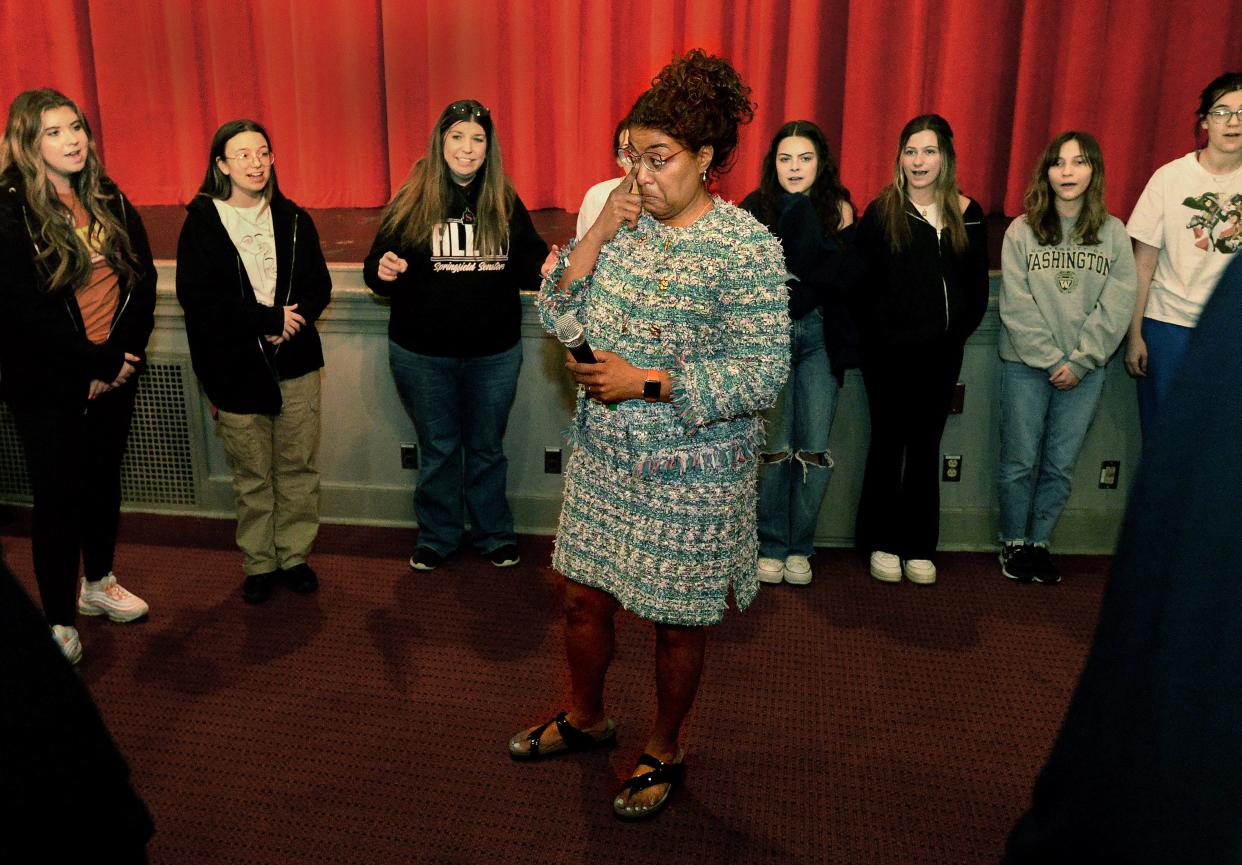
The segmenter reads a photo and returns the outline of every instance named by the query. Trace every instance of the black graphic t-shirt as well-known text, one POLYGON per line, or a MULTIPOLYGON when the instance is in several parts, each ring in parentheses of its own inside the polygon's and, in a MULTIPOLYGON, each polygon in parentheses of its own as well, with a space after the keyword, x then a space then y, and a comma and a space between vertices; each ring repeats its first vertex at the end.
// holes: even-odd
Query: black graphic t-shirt
POLYGON ((445 219, 433 229, 431 241, 421 249, 406 248, 391 232, 378 235, 364 264, 364 280, 375 293, 391 297, 390 338, 404 349, 420 354, 447 357, 478 357, 499 353, 512 347, 520 337, 521 307, 520 291, 538 288, 539 269, 547 253, 547 245, 535 230, 524 204, 515 194, 507 242, 497 251, 484 253, 478 240, 476 215, 478 183, 456 188, 445 219), (378 260, 390 250, 407 261, 407 270, 391 283, 378 280, 378 260))

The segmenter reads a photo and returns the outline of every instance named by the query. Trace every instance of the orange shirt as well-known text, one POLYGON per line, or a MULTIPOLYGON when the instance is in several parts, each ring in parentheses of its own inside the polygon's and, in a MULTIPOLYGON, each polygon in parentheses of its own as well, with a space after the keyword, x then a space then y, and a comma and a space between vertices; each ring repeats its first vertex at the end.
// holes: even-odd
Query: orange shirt
POLYGON ((88 239, 89 216, 75 195, 60 196, 62 202, 71 209, 78 238, 91 252, 92 269, 88 280, 76 289, 75 296, 85 327, 87 339, 96 344, 101 344, 107 340, 119 301, 119 281, 116 273, 101 252, 104 237, 102 228, 97 225, 88 239))

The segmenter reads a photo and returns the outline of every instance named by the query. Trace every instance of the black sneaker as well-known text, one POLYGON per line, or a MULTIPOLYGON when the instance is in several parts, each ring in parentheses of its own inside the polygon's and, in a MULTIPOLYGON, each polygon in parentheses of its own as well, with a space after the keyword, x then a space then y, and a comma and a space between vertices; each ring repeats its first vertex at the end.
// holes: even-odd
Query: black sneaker
POLYGON ((520 558, 518 547, 513 544, 505 544, 486 555, 493 565, 497 567, 510 567, 516 565, 520 562, 520 558))
POLYGON ((248 575, 245 579, 242 589, 243 599, 246 603, 255 604, 265 602, 270 596, 274 582, 279 575, 278 571, 248 575))
POLYGON ((441 564, 444 560, 443 556, 430 548, 418 546, 409 560, 409 564, 412 569, 423 571, 429 571, 433 570, 441 564))
POLYGON ((1034 580, 1042 584, 1058 584, 1061 580, 1061 576, 1046 546, 1030 546, 1030 559, 1034 580))
POLYGON ((303 562, 281 571, 282 579, 287 588, 296 593, 303 594, 309 594, 315 592, 319 585, 317 576, 307 563, 303 562))
POLYGON ((1012 580, 1022 583, 1029 583, 1036 578, 1032 560, 1032 547, 1025 544, 1006 544, 1002 547, 999 558, 1003 575, 1012 580))

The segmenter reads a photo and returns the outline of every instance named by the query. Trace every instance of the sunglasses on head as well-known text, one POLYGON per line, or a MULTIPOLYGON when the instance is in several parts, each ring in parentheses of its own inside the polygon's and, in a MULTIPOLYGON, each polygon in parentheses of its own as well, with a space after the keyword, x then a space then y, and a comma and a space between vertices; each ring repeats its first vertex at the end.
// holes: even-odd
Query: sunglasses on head
POLYGON ((461 120, 472 118, 484 119, 490 117, 490 110, 487 108, 475 102, 467 100, 462 100, 452 103, 446 110, 446 114, 461 120))

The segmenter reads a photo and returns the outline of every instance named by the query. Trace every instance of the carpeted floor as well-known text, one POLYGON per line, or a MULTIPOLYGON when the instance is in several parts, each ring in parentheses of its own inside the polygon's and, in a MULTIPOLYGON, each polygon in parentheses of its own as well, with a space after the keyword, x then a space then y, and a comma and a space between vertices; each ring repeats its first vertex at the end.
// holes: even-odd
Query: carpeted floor
MULTIPOLYGON (((314 560, 323 588, 308 598, 281 591, 261 607, 241 603, 239 554, 231 547, 231 523, 124 515, 116 572, 153 608, 149 621, 127 625, 82 618, 82 671, 156 820, 151 861, 171 865, 317 863, 848 863, 854 865, 994 862, 1052 741, 1091 637, 1108 561, 1099 557, 1064 557, 1065 583, 1056 587, 1012 584, 1000 576, 992 555, 942 554, 936 587, 879 584, 851 551, 823 550, 814 558, 815 580, 809 587, 767 586, 747 613, 731 612, 711 636, 699 700, 685 730, 688 780, 665 814, 649 824, 624 825, 611 818, 609 798, 634 765, 653 715, 651 627, 625 613, 618 619, 618 650, 606 693, 621 736, 617 749, 533 765, 514 764, 504 753, 508 736, 558 709, 566 687, 549 538, 523 537, 521 565, 503 571, 466 552, 430 574, 414 573, 405 565, 413 537, 404 531, 326 525, 314 560)), ((28 542, 19 525, 2 538, 6 560, 33 594, 28 542)))

